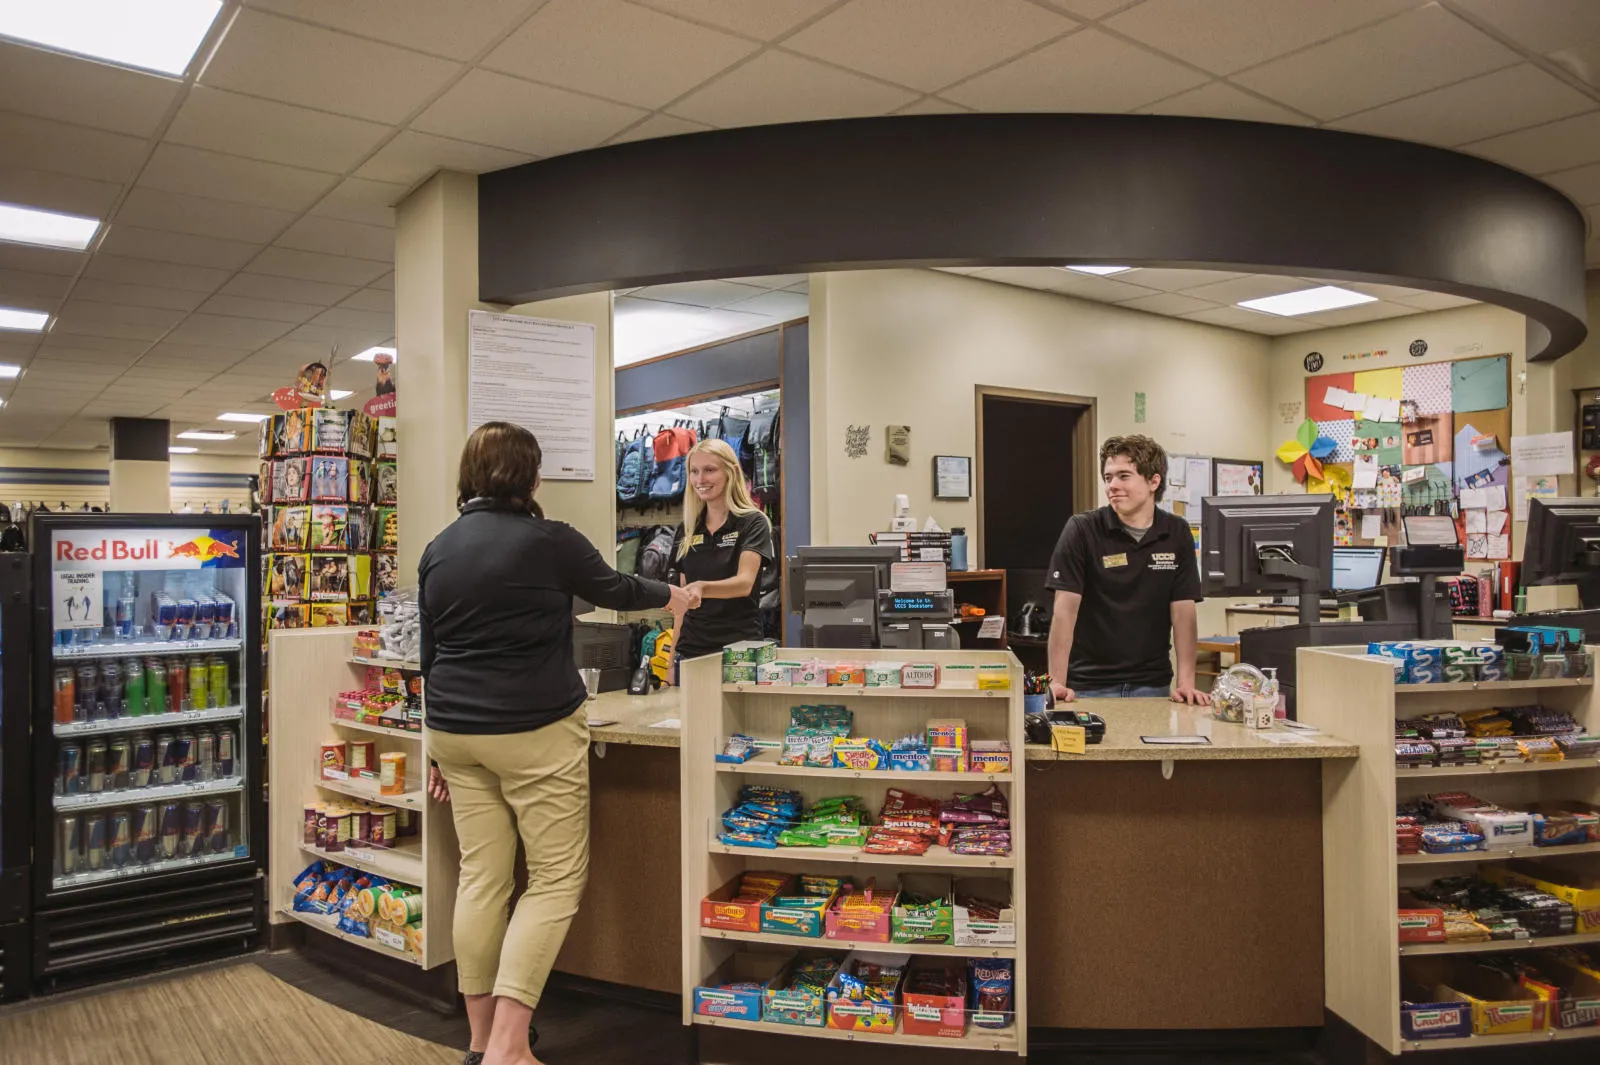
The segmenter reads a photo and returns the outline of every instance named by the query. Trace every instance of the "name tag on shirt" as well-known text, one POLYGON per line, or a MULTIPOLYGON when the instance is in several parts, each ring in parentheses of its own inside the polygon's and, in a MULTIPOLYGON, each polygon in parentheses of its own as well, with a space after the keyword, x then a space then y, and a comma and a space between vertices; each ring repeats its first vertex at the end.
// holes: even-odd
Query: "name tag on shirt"
POLYGON ((698 546, 702 544, 705 538, 700 534, 695 534, 689 539, 688 543, 690 547, 698 546))
POLYGON ((1124 567, 1128 565, 1128 557, 1126 553, 1116 553, 1102 556, 1102 564, 1105 569, 1124 567))
POLYGON ((736 546, 738 542, 738 532, 722 535, 718 543, 718 547, 725 548, 736 546))

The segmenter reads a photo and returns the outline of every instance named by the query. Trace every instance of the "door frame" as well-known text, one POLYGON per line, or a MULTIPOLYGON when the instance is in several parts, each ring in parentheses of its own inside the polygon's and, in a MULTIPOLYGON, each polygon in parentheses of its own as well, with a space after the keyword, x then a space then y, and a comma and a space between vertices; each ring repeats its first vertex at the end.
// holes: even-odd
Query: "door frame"
POLYGON ((987 568, 984 493, 984 423, 983 410, 985 398, 989 397, 1073 408, 1081 412, 1073 433, 1074 463, 1073 512, 1080 513, 1094 508, 1099 498, 1097 460, 1097 402, 1096 397, 1023 389, 981 385, 975 385, 975 497, 977 534, 975 556, 978 568, 987 568))

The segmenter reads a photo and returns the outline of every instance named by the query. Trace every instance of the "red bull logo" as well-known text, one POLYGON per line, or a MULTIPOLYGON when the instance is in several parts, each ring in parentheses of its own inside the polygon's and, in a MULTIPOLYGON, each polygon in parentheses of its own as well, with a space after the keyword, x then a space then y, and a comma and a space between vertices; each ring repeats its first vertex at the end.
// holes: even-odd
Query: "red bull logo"
POLYGON ((182 557, 199 559, 203 561, 225 557, 237 559, 239 555, 236 547, 232 542, 220 541, 208 536, 203 536, 184 543, 171 545, 169 551, 169 557, 174 558, 182 557))
POLYGON ((171 545, 169 557, 188 557, 197 558, 201 557, 200 547, 194 540, 186 543, 171 545))

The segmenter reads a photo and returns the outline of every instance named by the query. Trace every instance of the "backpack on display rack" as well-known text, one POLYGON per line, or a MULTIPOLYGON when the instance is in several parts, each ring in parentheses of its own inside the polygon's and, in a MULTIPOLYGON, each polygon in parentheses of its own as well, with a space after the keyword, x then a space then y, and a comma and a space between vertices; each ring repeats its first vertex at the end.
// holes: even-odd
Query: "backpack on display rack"
POLYGON ((638 561, 645 529, 637 527, 627 527, 619 530, 617 539, 615 568, 619 573, 630 574, 637 572, 638 561))
POLYGON ((645 531, 640 540, 643 545, 638 552, 637 575, 645 578, 664 581, 668 579, 671 571, 678 530, 677 526, 660 525, 645 531))
POLYGON ((761 493, 776 490, 779 479, 779 411, 776 406, 755 413, 751 421, 746 441, 749 458, 749 476, 751 491, 761 493))
POLYGON ((649 489, 654 472, 653 439, 641 431, 635 438, 627 443, 618 462, 616 487, 618 503, 623 506, 637 505, 643 507, 649 502, 649 489))
POLYGON ((681 499, 686 479, 686 456, 696 441, 695 432, 680 423, 656 432, 653 442, 654 472, 649 485, 649 500, 653 503, 669 503, 681 499))
POLYGON ((716 423, 717 427, 716 436, 728 443, 737 458, 741 459, 750 422, 746 419, 729 415, 725 407, 716 423))

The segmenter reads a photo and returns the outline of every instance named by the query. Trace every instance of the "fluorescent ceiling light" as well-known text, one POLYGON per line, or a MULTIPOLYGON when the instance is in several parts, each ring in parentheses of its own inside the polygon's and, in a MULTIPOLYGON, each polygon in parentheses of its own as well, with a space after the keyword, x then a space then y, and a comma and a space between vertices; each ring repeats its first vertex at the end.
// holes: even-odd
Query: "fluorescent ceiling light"
POLYGON ((234 439, 237 434, 233 432, 227 432, 203 430, 189 430, 177 434, 178 438, 182 439, 212 441, 224 441, 234 439))
POLYGON ((150 0, 138 4, 115 0, 0 0, 0 34, 44 47, 108 61, 115 64, 175 76, 182 76, 223 6, 221 0, 150 0))
POLYGON ((0 380, 16 379, 22 371, 22 367, 12 364, 0 364, 0 380))
POLYGON ((169 454, 188 454, 197 453, 199 449, 192 446, 169 446, 169 454))
POLYGON ((1065 268, 1078 272, 1102 276, 1125 272, 1134 268, 1128 266, 1114 265, 1073 265, 1065 268))
POLYGON ((373 361, 378 354, 386 354, 397 362, 397 349, 393 347, 381 346, 374 346, 351 357, 353 361, 373 361))
POLYGON ((1335 286, 1321 286, 1273 296, 1238 302, 1239 307, 1282 316, 1294 316, 1347 307, 1377 301, 1375 297, 1335 286))
POLYGON ((331 389, 329 395, 334 400, 342 400, 354 394, 353 390, 331 389))
POLYGON ((6 203, 0 203, 0 241, 20 243, 70 250, 84 250, 92 239, 100 224, 98 219, 30 208, 6 203))
POLYGON ((47 313, 14 308, 0 307, 0 330, 16 330, 38 332, 43 330, 50 317, 47 313))
POLYGON ((266 420, 270 415, 235 412, 226 412, 218 416, 217 420, 232 422, 259 423, 266 420))

